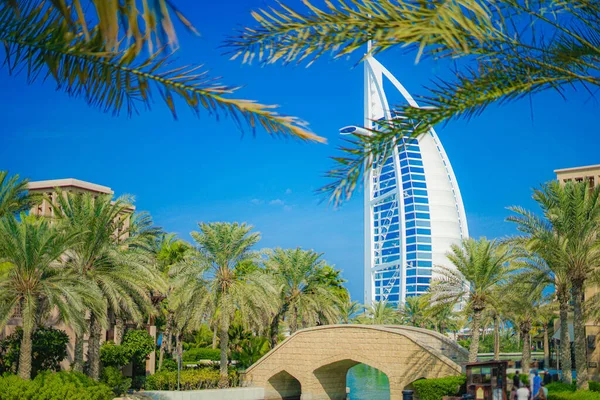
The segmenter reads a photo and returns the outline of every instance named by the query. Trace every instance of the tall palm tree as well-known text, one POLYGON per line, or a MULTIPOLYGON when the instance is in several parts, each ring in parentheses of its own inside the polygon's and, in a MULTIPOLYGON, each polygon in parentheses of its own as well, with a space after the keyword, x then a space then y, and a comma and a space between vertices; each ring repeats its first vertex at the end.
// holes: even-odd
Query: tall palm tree
POLYGON ((510 290, 505 291, 503 297, 503 302, 506 308, 505 313, 519 331, 523 340, 522 351, 522 370, 525 375, 529 373, 531 357, 531 344, 530 339, 532 330, 536 321, 537 314, 542 304, 542 286, 532 286, 530 282, 523 281, 521 277, 517 277, 509 283, 510 290))
POLYGON ((245 268, 245 263, 258 257, 258 253, 251 249, 260 241, 260 234, 252 231, 253 227, 246 224, 217 222, 219 223, 199 223, 200 230, 192 232, 191 235, 197 245, 195 254, 191 255, 182 266, 174 267, 172 273, 177 275, 183 282, 180 286, 187 289, 188 293, 194 291, 202 293, 193 297, 188 294, 184 297, 192 301, 185 306, 194 309, 198 319, 197 323, 206 322, 201 316, 209 314, 218 317, 218 324, 221 356, 219 387, 228 387, 228 361, 229 339, 228 332, 234 315, 238 310, 244 324, 258 326, 264 323, 264 316, 275 311, 277 292, 271 278, 260 269, 245 268))
POLYGON ((168 284, 167 295, 161 302, 160 306, 162 311, 166 314, 165 328, 162 334, 162 340, 159 352, 158 369, 160 370, 162 366, 165 352, 172 339, 172 332, 175 310, 172 304, 174 300, 171 295, 175 289, 174 284, 174 277, 169 278, 169 271, 172 266, 183 261, 190 248, 189 244, 182 240, 177 238, 175 234, 166 234, 161 238, 156 251, 156 257, 159 264, 159 268, 165 280, 168 284))
POLYGON ((430 289, 432 301, 438 303, 457 304, 465 301, 466 311, 471 320, 471 332, 472 338, 469 353, 469 361, 474 363, 477 359, 482 312, 492 303, 498 287, 506 283, 512 269, 508 265, 513 259, 513 252, 508 246, 482 238, 478 240, 470 238, 463 241, 462 246, 453 244, 447 256, 453 267, 439 266, 438 271, 440 276, 434 280, 430 289))
POLYGON ((600 241, 598 237, 600 230, 600 187, 590 188, 587 182, 568 182, 564 185, 557 182, 550 182, 535 190, 533 197, 543 211, 544 219, 536 217, 532 214, 518 208, 513 208, 519 215, 511 219, 519 223, 519 228, 527 234, 533 242, 529 246, 542 257, 561 285, 556 287, 557 296, 560 304, 561 330, 564 334, 560 338, 565 353, 568 347, 568 330, 563 328, 567 319, 568 301, 572 299, 575 355, 578 388, 588 387, 585 324, 585 319, 583 307, 585 285, 587 281, 600 267, 600 241))
POLYGON ((205 110, 210 114, 228 116, 238 122, 244 122, 253 129, 259 126, 271 134, 289 135, 304 140, 325 141, 307 130, 304 123, 296 118, 277 114, 272 106, 230 97, 237 87, 219 84, 197 65, 173 65, 172 52, 178 48, 173 16, 196 34, 195 29, 170 0, 143 1, 141 10, 138 2, 129 2, 126 6, 105 0, 94 1, 84 6, 77 0, 65 0, 48 3, 42 0, 0 0, 0 40, 7 50, 2 53, 2 63, 8 66, 9 73, 25 73, 31 82, 43 76, 55 80, 58 88, 73 96, 80 97, 90 105, 106 112, 136 114, 139 108, 149 108, 155 98, 161 98, 176 119, 176 105, 183 102, 196 116, 205 110), (152 95, 159 92, 161 96, 152 95))
POLYGON ((337 290, 337 286, 332 286, 328 280, 324 278, 326 263, 321 257, 323 255, 310 250, 277 248, 269 256, 265 262, 266 270, 272 276, 278 291, 278 306, 276 312, 272 315, 270 325, 270 344, 272 349, 277 345, 280 321, 287 320, 292 335, 298 328, 298 320, 303 321, 306 326, 313 326, 319 323, 333 323, 339 319, 342 300, 337 290))
MULTIPOLYGON (((66 255, 65 264, 79 275, 80 279, 96 286, 101 292, 107 308, 115 316, 141 322, 144 315, 151 315, 153 311, 150 294, 150 286, 159 289, 163 288, 162 279, 156 270, 152 258, 139 247, 128 248, 130 244, 135 244, 136 236, 130 236, 125 221, 132 211, 130 198, 126 197, 119 198, 114 201, 107 195, 94 196, 90 193, 80 194, 70 192, 66 193, 57 188, 56 202, 53 206, 55 215, 61 228, 71 232, 79 233, 80 240, 71 246, 66 255)), ((90 377, 98 380, 100 371, 99 351, 101 338, 101 328, 107 326, 108 322, 105 315, 98 315, 94 310, 90 310, 89 318, 88 360, 90 377)), ((82 347, 83 335, 77 335, 76 339, 75 370, 81 370, 83 358, 82 347)))
POLYGON ((0 218, 7 215, 19 213, 26 210, 31 206, 32 202, 31 196, 28 194, 27 189, 28 179, 20 179, 19 175, 8 176, 8 171, 0 171, 0 218))
POLYGON ((550 327, 556 318, 556 313, 558 304, 555 302, 548 302, 539 307, 535 315, 535 323, 543 332, 544 361, 544 366, 549 366, 550 360, 550 356, 549 337, 550 327))
POLYGON ((19 377, 30 380, 32 364, 32 334, 35 328, 35 320, 42 303, 52 309, 58 310, 60 317, 67 323, 84 326, 85 304, 95 304, 94 312, 101 314, 99 291, 93 286, 81 281, 78 275, 63 266, 60 260, 66 251, 80 239, 77 234, 69 233, 56 229, 46 220, 22 214, 19 222, 14 216, 9 215, 0 220, 0 262, 8 262, 11 266, 9 273, 0 280, 0 328, 2 328, 13 315, 20 310, 23 327, 23 335, 20 346, 19 365, 19 377))
POLYGON ((371 304, 366 308, 364 314, 356 318, 356 322, 361 324, 376 325, 389 325, 398 324, 400 320, 398 310, 386 301, 379 301, 371 304))
POLYGON ((232 53, 247 62, 258 60, 268 63, 312 62, 324 54, 345 60, 352 53, 364 54, 367 42, 372 41, 369 51, 372 55, 388 50, 415 51, 417 61, 423 56, 443 59, 463 57, 464 61, 449 80, 436 79, 423 95, 415 98, 423 107, 399 106, 394 114, 405 117, 379 123, 383 129, 376 129, 371 136, 356 136, 341 150, 345 154, 334 159, 337 165, 329 174, 333 182, 323 188, 336 203, 350 196, 360 180, 362 172, 371 168, 373 160, 382 159, 408 135, 416 136, 426 133, 431 126, 461 117, 466 118, 477 115, 492 103, 505 103, 546 90, 562 90, 572 85, 600 87, 600 64, 596 39, 600 36, 600 7, 596 0, 545 2, 522 2, 511 0, 499 0, 491 4, 483 0, 417 2, 410 0, 333 0, 320 8, 306 0, 303 9, 284 4, 277 8, 258 10, 252 13, 257 25, 246 28, 228 41, 232 53))

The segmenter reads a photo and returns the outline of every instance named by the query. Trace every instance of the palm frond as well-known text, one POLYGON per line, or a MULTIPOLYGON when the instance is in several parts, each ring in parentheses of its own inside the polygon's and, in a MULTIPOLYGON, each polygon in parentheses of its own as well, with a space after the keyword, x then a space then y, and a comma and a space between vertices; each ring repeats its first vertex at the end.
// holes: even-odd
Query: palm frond
POLYGON ((306 129, 306 124, 293 117, 280 115, 273 111, 274 106, 229 97, 237 88, 220 84, 198 66, 172 66, 173 58, 164 50, 158 51, 152 56, 142 60, 136 57, 136 46, 123 50, 107 51, 100 31, 92 31, 90 40, 86 39, 81 27, 74 33, 72 27, 62 22, 62 14, 54 8, 36 7, 23 7, 17 10, 0 1, 0 39, 5 45, 5 61, 10 73, 24 72, 30 82, 50 76, 56 81, 58 88, 72 96, 83 98, 89 105, 114 114, 125 111, 129 116, 138 113, 140 106, 149 109, 157 92, 176 119, 177 104, 182 102, 198 116, 203 110, 216 117, 227 116, 240 126, 244 123, 254 130, 259 127, 272 134, 292 136, 304 140, 325 141, 306 129))

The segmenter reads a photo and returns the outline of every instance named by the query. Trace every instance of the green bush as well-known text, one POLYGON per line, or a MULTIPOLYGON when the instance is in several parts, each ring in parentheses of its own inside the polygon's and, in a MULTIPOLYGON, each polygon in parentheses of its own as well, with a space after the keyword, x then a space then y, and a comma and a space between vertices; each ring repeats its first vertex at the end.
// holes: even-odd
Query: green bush
POLYGON ((600 384, 599 382, 591 381, 589 383, 589 390, 592 391, 596 392, 600 392, 600 384))
POLYGON ((125 346, 121 345, 115 345, 112 341, 108 341, 103 343, 100 349, 100 359, 104 367, 113 367, 120 368, 130 363, 131 361, 131 352, 129 348, 125 346))
POLYGON ((119 396, 123 394, 130 388, 132 381, 131 379, 123 376, 120 369, 113 366, 103 367, 101 378, 101 382, 105 384, 112 389, 113 393, 117 396, 119 396))
POLYGON ((600 400, 600 393, 592 391, 563 391, 553 392, 549 391, 548 400, 600 400))
POLYGON ((159 371, 177 371, 177 362, 173 359, 169 357, 165 357, 163 361, 163 363, 159 371))
POLYGON ((107 386, 91 379, 80 373, 74 372, 61 372, 55 373, 47 371, 37 375, 35 379, 28 381, 22 379, 14 375, 0 377, 0 400, 110 400, 114 397, 111 389, 107 386))
MULTIPOLYGON (((198 369, 188 369, 180 371, 180 384, 181 390, 189 390, 210 389, 217 388, 219 380, 219 370, 214 368, 200 368, 198 369)), ((158 372, 155 374, 147 377, 145 385, 146 390, 177 390, 177 371, 166 371, 164 372, 158 372)), ((229 374, 230 382, 230 386, 235 386, 238 382, 238 377, 236 372, 232 370, 229 374)))
MULTIPOLYGON (((33 332, 32 339, 32 376, 35 377, 39 371, 49 370, 56 371, 60 370, 60 363, 67 355, 67 345, 69 341, 69 337, 64 331, 52 328, 40 327, 33 332)), ((7 372, 11 372, 15 373, 18 369, 18 365, 22 335, 22 330, 19 326, 15 332, 0 342, 0 374, 7 372)))
POLYGON ((561 382, 553 382, 545 386, 549 392, 572 392, 576 390, 576 384, 574 381, 572 384, 568 384, 561 382))
POLYGON ((433 379, 424 379, 413 382, 413 386, 417 395, 420 400, 438 400, 445 396, 455 396, 459 394, 460 386, 464 384, 466 380, 466 378, 463 374, 459 376, 455 376, 433 379))
POLYGON ((122 346, 128 350, 134 363, 138 364, 142 363, 151 352, 155 350, 155 344, 154 339, 146 330, 128 330, 124 336, 122 346))
POLYGON ((193 348, 184 352, 182 356, 182 361, 196 361, 205 360, 220 361, 220 349, 204 348, 193 348))

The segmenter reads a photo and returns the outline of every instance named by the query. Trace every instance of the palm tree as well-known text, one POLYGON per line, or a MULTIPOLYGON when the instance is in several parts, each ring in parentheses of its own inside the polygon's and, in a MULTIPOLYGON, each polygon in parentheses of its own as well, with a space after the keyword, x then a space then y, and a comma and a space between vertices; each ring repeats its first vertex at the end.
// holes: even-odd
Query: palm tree
POLYGON ((322 255, 311 250, 276 248, 265 262, 266 270, 272 277, 279 292, 277 309, 271 318, 270 327, 270 344, 273 349, 277 344, 279 332, 279 325, 282 320, 288 321, 291 335, 297 331, 299 318, 307 326, 313 326, 319 323, 333 323, 339 319, 342 300, 336 285, 332 285, 329 279, 325 276, 328 272, 326 262, 321 259, 322 255))
POLYGON ((556 302, 548 302, 539 307, 535 315, 535 324, 540 327, 543 332, 544 360, 544 365, 549 367, 550 359, 549 336, 550 327, 556 318, 557 304, 556 302))
POLYGON ((160 370, 162 366, 165 352, 172 339, 172 332, 175 310, 170 303, 174 301, 170 297, 174 290, 173 279, 169 279, 169 271, 172 266, 183 261, 191 246, 186 242, 177 238, 175 234, 168 234, 163 236, 158 244, 156 252, 156 258, 159 264, 159 268, 164 277, 165 281, 169 282, 166 298, 161 301, 161 309, 166 315, 165 327, 163 332, 163 336, 159 352, 158 369, 160 370))
POLYGON ((529 373, 531 357, 531 341, 530 343, 531 331, 536 321, 536 317, 542 303, 542 286, 532 286, 528 281, 523 281, 521 277, 517 277, 509 283, 510 290, 504 291, 503 300, 506 308, 505 313, 519 331, 523 340, 522 351, 522 370, 525 375, 529 373))
POLYGON ((426 328, 432 325, 428 314, 428 301, 426 297, 422 296, 414 296, 412 297, 407 297, 399 310, 401 319, 401 323, 406 325, 423 328, 426 328))
POLYGON ((183 292, 182 297, 191 301, 184 305, 193 309, 197 319, 194 323, 203 323, 206 319, 202 317, 211 314, 218 324, 221 355, 219 387, 228 387, 228 333, 234 314, 238 311, 244 325, 261 326, 264 322, 264 316, 275 311, 277 292, 271 278, 260 269, 244 268, 244 264, 259 257, 252 249, 260 239, 260 234, 252 231, 253 227, 246 224, 220 223, 199 223, 200 230, 190 233, 197 246, 196 253, 188 257, 182 265, 174 266, 172 272, 181 280, 179 292, 183 292), (199 294, 191 297, 192 291, 199 294))
POLYGON ((351 299, 347 299, 340 305, 340 313, 341 323, 348 324, 352 321, 356 319, 359 314, 364 311, 364 305, 357 301, 352 301, 351 299))
POLYGON ((56 229, 46 220, 22 214, 19 222, 14 216, 9 215, 0 220, 0 262, 8 262, 11 266, 9 273, 0 280, 0 328, 4 327, 9 318, 20 310, 23 326, 23 335, 20 347, 19 364, 19 377, 30 380, 32 364, 32 334, 36 326, 35 320, 42 303, 51 309, 57 309, 60 316, 65 322, 80 326, 84 325, 85 304, 95 304, 94 312, 101 314, 99 293, 95 287, 80 281, 79 276, 62 266, 61 259, 65 252, 80 239, 77 234, 69 233, 56 229))
POLYGON ((7 215, 19 213, 28 209, 32 205, 32 200, 27 191, 28 179, 21 180, 19 175, 8 176, 8 171, 0 171, 0 218, 7 215))
POLYGON ((389 325, 398 324, 400 319, 397 309, 386 301, 379 301, 371 304, 366 308, 364 314, 356 318, 356 322, 361 324, 376 325, 389 325))
MULTIPOLYGON (((56 202, 53 206, 60 228, 72 232, 79 233, 80 240, 71 246, 66 255, 65 264, 79 275, 80 279, 96 286, 102 293, 105 305, 116 318, 127 318, 141 323, 144 315, 151 315, 153 311, 150 293, 150 285, 159 291, 164 286, 151 257, 138 247, 129 248, 129 244, 135 244, 136 236, 129 236, 129 231, 125 222, 131 212, 131 203, 129 197, 122 197, 112 201, 111 196, 101 195, 96 197, 91 194, 66 193, 57 188, 56 202)), ((105 315, 98 315, 94 310, 90 310, 89 318, 88 360, 90 377, 98 380, 100 371, 99 351, 101 338, 101 327, 109 325, 105 315)), ((80 333, 76 338, 75 370, 81 370, 83 358, 83 337, 80 333)))
POLYGON ((556 289, 560 310, 563 352, 568 351, 568 330, 563 328, 566 324, 569 298, 573 304, 573 320, 577 384, 577 388, 588 388, 587 373, 585 322, 583 307, 584 288, 588 279, 597 271, 600 264, 600 241, 597 236, 600 231, 600 187, 590 188, 587 183, 568 182, 563 185, 558 182, 550 182, 535 190, 533 197, 543 211, 544 220, 518 208, 512 208, 520 215, 511 219, 519 223, 519 228, 527 234, 534 242, 529 246, 544 259, 549 269, 558 280, 559 284, 556 289))
POLYGON ((600 35, 600 8, 595 0, 584 0, 580 2, 521 2, 510 0, 500 0, 489 6, 487 2, 475 0, 456 1, 415 2, 411 0, 333 0, 323 9, 306 0, 304 11, 284 4, 278 8, 259 10, 252 13, 257 25, 243 29, 239 35, 227 41, 232 53, 247 62, 257 59, 264 63, 313 61, 326 54, 345 60, 353 51, 363 56, 367 42, 372 41, 369 51, 371 55, 390 50, 415 51, 417 60, 424 56, 442 59, 466 58, 450 80, 436 79, 425 95, 415 98, 423 107, 400 106, 394 113, 405 118, 379 122, 380 127, 370 136, 356 136, 341 149, 344 155, 333 159, 338 165, 329 172, 332 182, 323 188, 335 202, 343 201, 351 195, 361 178, 362 172, 371 168, 373 161, 383 158, 408 135, 415 136, 426 133, 431 126, 454 119, 476 116, 492 103, 505 103, 546 90, 563 90, 571 85, 600 86, 600 62, 596 40, 600 35))
POLYGON ((52 77, 60 89, 71 95, 82 98, 90 105, 115 114, 125 111, 129 115, 137 114, 138 108, 149 108, 154 98, 161 97, 176 119, 176 104, 182 102, 197 116, 205 109, 209 114, 228 116, 238 122, 244 121, 253 129, 259 126, 271 134, 289 135, 304 140, 325 141, 306 130, 305 124, 296 118, 277 114, 272 106, 230 97, 237 87, 221 85, 201 70, 201 65, 173 66, 172 51, 178 47, 172 17, 174 16, 193 32, 197 33, 191 24, 169 0, 144 1, 142 10, 136 1, 122 7, 106 0, 95 1, 84 7, 76 0, 53 2, 18 0, 0 0, 0 40, 5 47, 2 57, 10 73, 25 72, 30 82, 42 77, 52 77))
POLYGON ((571 366, 572 366, 569 331, 569 318, 571 285, 567 263, 563 261, 565 256, 562 250, 564 246, 565 238, 556 235, 550 222, 520 207, 511 207, 509 208, 518 215, 507 217, 508 221, 515 222, 519 231, 523 233, 521 237, 512 238, 511 241, 526 252, 519 260, 518 265, 521 269, 524 280, 543 287, 553 287, 559 307, 559 313, 561 350, 560 354, 561 378, 564 383, 571 384, 572 380, 571 366))
POLYGON ((511 270, 507 264, 513 259, 513 251, 505 245, 483 238, 476 240, 470 238, 463 241, 462 246, 453 244, 447 256, 453 267, 439 266, 438 271, 440 276, 434 280, 430 289, 432 301, 436 303, 458 304, 462 302, 466 303, 466 311, 471 320, 471 330, 472 338, 469 353, 469 361, 474 363, 477 359, 482 313, 492 302, 498 287, 505 284, 511 270))

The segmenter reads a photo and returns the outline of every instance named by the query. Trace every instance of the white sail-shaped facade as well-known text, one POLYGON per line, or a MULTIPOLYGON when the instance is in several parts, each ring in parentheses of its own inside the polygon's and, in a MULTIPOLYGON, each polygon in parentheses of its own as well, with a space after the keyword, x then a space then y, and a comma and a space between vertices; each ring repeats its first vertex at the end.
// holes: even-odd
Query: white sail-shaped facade
MULTIPOLYGON (((427 291, 434 276, 434 266, 443 265, 451 266, 446 256, 451 244, 460 243, 462 239, 468 237, 467 221, 457 181, 445 151, 435 132, 432 128, 427 134, 422 135, 417 139, 406 139, 404 146, 397 147, 385 162, 375 162, 372 169, 366 172, 364 181, 365 195, 365 267, 364 272, 365 294, 365 304, 381 301, 397 304, 404 301, 406 297, 420 295, 427 291)), ((365 127, 375 129, 373 121, 393 118, 383 87, 385 77, 412 107, 419 106, 395 77, 372 56, 365 59, 365 127)))

